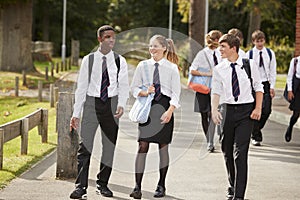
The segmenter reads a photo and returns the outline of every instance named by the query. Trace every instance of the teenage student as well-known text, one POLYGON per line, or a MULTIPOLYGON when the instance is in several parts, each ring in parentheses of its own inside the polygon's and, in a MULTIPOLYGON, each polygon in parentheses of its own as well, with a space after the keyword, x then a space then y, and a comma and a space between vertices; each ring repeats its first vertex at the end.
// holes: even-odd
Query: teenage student
POLYGON ((142 195, 141 185, 145 167, 146 158, 149 148, 149 144, 153 143, 157 144, 159 152, 159 176, 160 176, 154 195, 155 198, 165 197, 166 191, 165 181, 169 165, 169 155, 168 148, 172 140, 174 124, 174 118, 173 113, 175 109, 179 107, 179 99, 181 90, 180 77, 178 67, 175 63, 178 58, 174 51, 175 49, 170 39, 166 39, 163 35, 155 35, 150 39, 149 46, 149 51, 151 58, 147 60, 141 61, 138 65, 134 74, 131 86, 131 90, 134 97, 141 96, 146 96, 151 93, 155 93, 151 106, 150 115, 147 122, 138 125, 139 136, 138 137, 138 150, 135 163, 135 186, 130 196, 136 199, 141 199, 142 195), (142 85, 147 86, 146 90, 141 89, 142 85), (150 83, 142 82, 148 79, 150 83), (150 80, 145 75, 150 75, 150 80), (149 73, 145 74, 146 69, 149 73))
POLYGON ((75 92, 75 101, 73 114, 70 123, 70 129, 78 129, 81 121, 80 132, 80 142, 77 156, 78 162, 78 174, 75 183, 75 189, 70 195, 70 199, 85 199, 87 195, 88 179, 90 160, 94 142, 95 133, 99 126, 101 127, 102 149, 102 155, 96 182, 97 193, 107 197, 112 197, 113 193, 108 187, 108 183, 111 173, 116 142, 118 134, 119 125, 119 118, 123 115, 126 102, 129 96, 129 88, 127 64, 125 58, 120 55, 115 54, 112 50, 115 43, 115 31, 112 26, 104 25, 99 28, 97 32, 99 47, 95 52, 84 57, 80 69, 77 82, 77 88, 75 92))
POLYGON ((259 30, 257 30, 252 33, 252 42, 255 46, 247 52, 247 57, 254 60, 258 67, 260 74, 262 83, 264 87, 263 103, 262 110, 262 115, 260 120, 255 123, 254 128, 252 134, 252 144, 256 146, 260 146, 263 139, 262 130, 266 123, 271 113, 272 104, 272 100, 275 96, 275 92, 274 87, 275 89, 276 75, 276 65, 277 67, 275 53, 270 49, 265 47, 265 33, 259 30))
POLYGON ((289 125, 287 129, 285 134, 285 138, 286 142, 290 142, 292 137, 292 133, 293 127, 297 121, 299 117, 300 111, 300 56, 293 58, 290 63, 287 80, 287 82, 288 98, 291 102, 289 106, 289 110, 293 111, 292 115, 290 119, 289 125))
MULTIPOLYGON (((206 77, 207 84, 211 82, 213 68, 222 60, 221 55, 218 49, 219 44, 219 40, 222 34, 219 30, 211 30, 205 37, 206 47, 199 51, 193 61, 190 67, 189 72, 194 76, 202 76, 206 77)), ((194 106, 194 112, 197 112, 201 114, 201 122, 204 133, 206 138, 207 144, 207 148, 208 152, 214 152, 215 147, 214 146, 214 139, 215 125, 211 119, 211 93, 203 94, 196 91, 195 95, 194 106)))
POLYGON ((235 36, 230 34, 225 34, 219 40, 220 46, 220 50, 223 61, 214 68, 212 80, 212 119, 217 124, 223 124, 221 146, 227 171, 229 185, 228 189, 227 198, 237 200, 244 200, 245 192, 247 183, 248 165, 248 154, 251 132, 255 120, 259 120, 261 116, 261 110, 263 94, 263 86, 260 79, 258 68, 253 60, 249 61, 251 71, 252 85, 244 67, 242 58, 238 54, 240 43, 239 39, 235 36), (225 114, 223 119, 222 114, 218 108, 221 97, 225 114), (252 87, 256 94, 256 102, 254 106, 254 98, 252 92, 252 87))

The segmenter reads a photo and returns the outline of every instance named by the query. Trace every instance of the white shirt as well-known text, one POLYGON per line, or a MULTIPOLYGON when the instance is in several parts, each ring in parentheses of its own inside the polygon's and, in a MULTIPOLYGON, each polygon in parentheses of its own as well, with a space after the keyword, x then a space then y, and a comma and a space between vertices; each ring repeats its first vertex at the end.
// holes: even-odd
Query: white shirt
POLYGON ((107 54, 103 55, 99 49, 94 53, 94 59, 90 81, 88 84, 88 71, 89 55, 84 56, 80 69, 77 82, 77 88, 75 92, 75 102, 74 106, 73 117, 80 117, 83 106, 86 99, 86 95, 94 97, 100 97, 101 86, 102 76, 102 64, 103 60, 102 57, 105 56, 107 61, 107 68, 109 76, 109 80, 110 84, 108 88, 108 97, 118 96, 118 106, 125 108, 127 100, 129 97, 128 68, 125 58, 119 55, 120 59, 120 69, 117 82, 117 72, 118 70, 116 65, 113 51, 111 51, 107 54))
MULTIPOLYGON (((270 48, 272 58, 271 60, 266 48, 264 46, 262 50, 258 50, 255 46, 252 50, 253 50, 253 59, 255 62, 260 72, 260 74, 262 82, 269 81, 270 83, 270 88, 273 89, 274 89, 276 80, 276 74, 277 74, 276 70, 277 66, 275 54, 270 48), (260 57, 259 52, 262 51, 262 55, 264 66, 265 67, 259 67, 259 63, 260 57)), ((249 58, 250 52, 249 50, 247 53, 247 57, 249 58)))
POLYGON ((200 68, 206 69, 208 71, 214 67, 213 52, 214 54, 214 51, 217 58, 219 64, 222 60, 220 52, 218 49, 213 50, 207 47, 205 47, 205 48, 199 51, 195 57, 189 69, 189 72, 191 72, 191 70, 197 70, 200 68))
MULTIPOLYGON (((179 101, 180 97, 181 87, 179 71, 177 65, 171 62, 164 58, 158 62, 159 64, 158 68, 160 80, 161 89, 161 93, 171 98, 170 104, 178 108, 180 107, 179 101)), ((141 91, 142 86, 148 86, 153 84, 153 75, 155 67, 154 64, 157 62, 153 58, 143 61, 138 64, 134 74, 131 86, 132 95, 136 98, 141 91), (148 72, 149 77, 146 79, 146 74, 144 62, 147 62, 148 72), (145 81, 149 79, 149 82, 145 81)))
MULTIPOLYGON (((295 58, 293 58, 290 63, 287 79, 287 81, 288 91, 292 91, 292 81, 294 73, 294 62, 295 58)), ((297 60, 298 58, 298 62, 296 66, 296 77, 300 79, 300 56, 296 57, 297 60)))
MULTIPOLYGON (((230 65, 232 63, 226 59, 222 59, 224 60, 214 68, 212 80, 212 94, 216 94, 221 96, 222 103, 231 104, 240 104, 251 103, 255 101, 252 95, 252 91, 251 84, 245 69, 242 69, 243 64, 241 56, 236 62, 235 67, 239 83, 240 93, 239 97, 237 102, 235 102, 232 92, 232 82, 231 84, 232 76, 232 69, 230 65)), ((260 78, 258 69, 254 61, 250 59, 251 74, 253 82, 253 87, 256 92, 263 92, 263 86, 260 78)))

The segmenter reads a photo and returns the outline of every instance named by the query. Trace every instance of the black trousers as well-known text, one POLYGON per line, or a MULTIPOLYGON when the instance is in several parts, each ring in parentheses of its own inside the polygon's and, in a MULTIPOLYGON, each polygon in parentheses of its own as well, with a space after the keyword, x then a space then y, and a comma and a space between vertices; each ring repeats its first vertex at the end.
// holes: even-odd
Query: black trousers
POLYGON ((234 197, 239 198, 244 198, 247 183, 248 163, 248 153, 249 145, 251 134, 253 127, 253 120, 249 117, 253 109, 253 103, 249 103, 251 104, 226 105, 226 116, 223 129, 223 136, 221 146, 225 161, 228 177, 229 185, 234 188, 234 197))
POLYGON ((254 126, 251 138, 257 141, 261 142, 263 139, 262 133, 261 130, 265 125, 271 113, 272 103, 272 99, 270 93, 270 83, 268 82, 263 82, 264 88, 263 102, 261 118, 259 121, 256 121, 255 119, 254 126))
POLYGON ((100 124, 101 131, 102 145, 102 151, 100 167, 99 173, 97 175, 97 184, 102 185, 102 186, 107 185, 111 174, 116 141, 117 141, 118 129, 118 125, 119 121, 113 116, 116 110, 117 106, 117 97, 109 98, 106 102, 102 102, 99 98, 91 97, 87 96, 86 102, 85 102, 83 110, 83 114, 81 124, 80 136, 80 140, 77 158, 78 160, 78 174, 75 183, 76 187, 87 188, 88 186, 88 180, 89 168, 91 155, 93 148, 95 134, 100 124))

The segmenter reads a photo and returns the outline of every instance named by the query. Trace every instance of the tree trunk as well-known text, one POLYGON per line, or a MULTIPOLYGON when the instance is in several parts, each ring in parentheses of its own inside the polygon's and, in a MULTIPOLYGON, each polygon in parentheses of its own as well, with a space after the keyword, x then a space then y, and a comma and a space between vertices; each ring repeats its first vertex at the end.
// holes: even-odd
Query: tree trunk
POLYGON ((15 3, 10 3, 1 5, 0 14, 0 71, 4 71, 21 72, 24 70, 29 71, 34 69, 31 52, 32 26, 32 7, 33 5, 32 0, 22 1, 19 0, 15 3))
POLYGON ((261 12, 258 6, 254 5, 254 6, 251 12, 250 13, 250 18, 248 31, 247 44, 251 44, 252 42, 252 37, 251 39, 252 34, 255 30, 259 30, 260 29, 261 21, 261 12))
POLYGON ((204 34, 205 26, 205 9, 206 1, 204 0, 190 0, 190 6, 189 25, 189 35, 191 39, 190 46, 191 53, 190 56, 190 60, 191 62, 199 50, 203 48, 204 44, 204 40, 205 32, 204 34))
POLYGON ((295 55, 293 56, 300 56, 300 0, 297 0, 296 9, 296 26, 295 41, 295 55))

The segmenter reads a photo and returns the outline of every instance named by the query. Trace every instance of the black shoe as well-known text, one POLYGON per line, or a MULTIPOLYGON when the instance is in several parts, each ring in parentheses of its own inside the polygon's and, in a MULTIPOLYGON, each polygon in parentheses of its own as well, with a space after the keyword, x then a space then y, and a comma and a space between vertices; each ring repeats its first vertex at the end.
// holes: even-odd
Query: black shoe
POLYGON ((285 140, 286 142, 290 142, 291 140, 292 132, 292 128, 290 128, 290 125, 287 129, 285 136, 285 140))
POLYGON ((138 187, 136 186, 133 190, 131 194, 130 193, 130 197, 133 197, 135 199, 141 199, 142 195, 140 187, 138 187))
POLYGON ((261 146, 261 142, 254 139, 252 139, 252 144, 255 146, 261 146))
POLYGON ((232 187, 228 187, 227 194, 226 196, 228 200, 232 200, 234 196, 234 188, 232 187))
POLYGON ((77 188, 70 194, 70 198, 73 199, 78 199, 82 200, 87 199, 87 194, 86 189, 80 188, 79 187, 77 188))
POLYGON ((209 147, 208 150, 209 153, 213 153, 215 149, 214 147, 209 147))
POLYGON ((97 185, 96 192, 98 194, 100 194, 105 197, 113 197, 113 192, 105 185, 106 186, 97 185))
POLYGON ((165 187, 158 185, 156 191, 155 189, 154 197, 156 198, 160 198, 165 196, 165 191, 166 191, 165 187))

